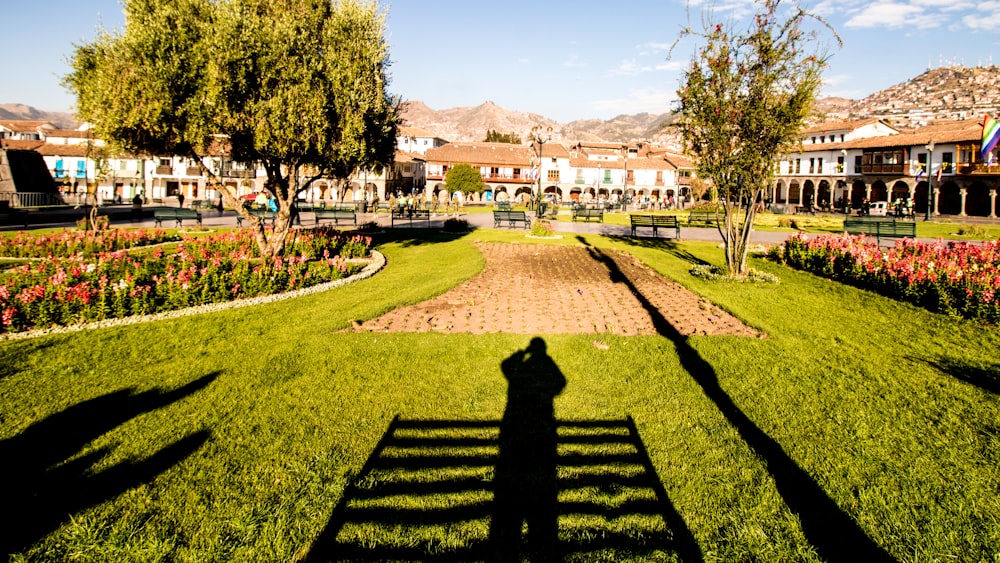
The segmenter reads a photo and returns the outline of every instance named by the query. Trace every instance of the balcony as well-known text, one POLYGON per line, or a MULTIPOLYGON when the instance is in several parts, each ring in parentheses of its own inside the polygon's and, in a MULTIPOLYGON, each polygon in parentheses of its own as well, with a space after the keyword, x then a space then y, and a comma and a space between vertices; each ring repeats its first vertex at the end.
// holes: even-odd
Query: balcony
POLYGON ((251 179, 256 178, 256 169, 230 169, 225 172, 225 176, 229 178, 244 179, 251 179))
POLYGON ((986 163, 981 162, 979 163, 962 163, 957 165, 957 173, 963 175, 1000 175, 1000 163, 996 163, 989 167, 986 163))
POLYGON ((861 173, 865 175, 891 175, 900 176, 904 174, 905 165, 901 164, 863 164, 861 173))
POLYGON ((154 173, 157 175, 168 176, 173 174, 173 169, 171 165, 159 165, 155 167, 154 173))
POLYGON ((185 170, 186 176, 201 176, 201 169, 196 166, 188 166, 185 170))

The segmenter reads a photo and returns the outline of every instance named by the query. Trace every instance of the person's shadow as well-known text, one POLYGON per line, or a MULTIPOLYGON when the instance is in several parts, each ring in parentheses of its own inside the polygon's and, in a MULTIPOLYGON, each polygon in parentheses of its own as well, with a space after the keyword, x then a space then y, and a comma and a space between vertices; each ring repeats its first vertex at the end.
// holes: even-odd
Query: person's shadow
POLYGON ((505 411, 500 424, 499 450, 494 479, 494 505, 490 528, 490 540, 497 561, 521 561, 523 550, 530 560, 558 560, 558 536, 557 427, 553 402, 567 384, 565 378, 553 360, 547 355, 545 340, 535 336, 526 349, 517 351, 500 364, 508 385, 508 397, 505 411), (527 522, 527 541, 522 540, 522 525, 527 522))

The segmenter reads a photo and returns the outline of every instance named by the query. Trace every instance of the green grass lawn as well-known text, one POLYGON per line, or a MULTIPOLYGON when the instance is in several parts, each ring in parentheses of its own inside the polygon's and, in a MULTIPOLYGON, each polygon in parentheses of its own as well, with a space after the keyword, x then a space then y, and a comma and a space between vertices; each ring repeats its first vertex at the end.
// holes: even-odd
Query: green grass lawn
POLYGON ((494 504, 494 486, 522 470, 535 484, 503 494, 533 502, 570 560, 819 561, 823 560, 1000 561, 1000 336, 995 328, 944 317, 766 262, 753 264, 780 277, 779 285, 734 285, 700 280, 686 273, 693 261, 721 262, 721 251, 710 243, 672 243, 587 237, 598 249, 622 248, 767 333, 767 338, 679 337, 666 328, 656 337, 543 335, 552 383, 528 396, 549 398, 537 405, 508 389, 507 377, 533 335, 380 334, 346 332, 351 323, 438 295, 480 271, 484 263, 472 240, 524 241, 523 233, 480 230, 465 237, 379 240, 389 266, 374 278, 325 293, 261 306, 138 325, 0 343, 0 462, 5 492, 2 548, 24 560, 147 561, 313 561, 344 554, 357 560, 481 558, 489 552, 490 522, 510 504, 494 504), (523 463, 524 444, 540 444, 551 462, 523 463), (539 432, 526 431, 512 420, 536 420, 539 432))

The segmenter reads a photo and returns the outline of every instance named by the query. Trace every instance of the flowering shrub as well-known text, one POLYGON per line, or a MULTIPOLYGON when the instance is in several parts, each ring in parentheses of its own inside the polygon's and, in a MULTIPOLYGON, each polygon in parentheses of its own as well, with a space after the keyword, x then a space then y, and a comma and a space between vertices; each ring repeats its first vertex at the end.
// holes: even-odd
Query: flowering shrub
MULTIPOLYGON (((262 263, 250 231, 235 231, 211 237, 183 238, 172 253, 158 247, 140 256, 124 250, 105 250, 92 255, 80 251, 64 257, 51 253, 45 260, 8 270, 0 279, 0 330, 10 332, 160 312, 198 305, 269 294, 307 287, 348 276, 364 266, 348 260, 369 255, 370 237, 347 237, 334 230, 318 229, 313 231, 301 230, 290 233, 286 256, 270 264, 262 263)), ((102 240, 111 249, 121 242, 113 236, 102 240)), ((25 235, 19 235, 28 247, 34 246, 25 235)))
POLYGON ((67 257, 82 253, 89 256, 101 252, 110 252, 129 249, 161 243, 182 240, 179 235, 169 235, 163 230, 138 230, 107 229, 96 231, 68 230, 46 235, 36 235, 21 231, 10 237, 0 237, 0 256, 24 258, 67 257))
POLYGON ((995 241, 978 244, 963 242, 946 242, 923 243, 910 239, 899 240, 894 248, 886 250, 866 236, 832 235, 809 239, 798 234, 789 238, 783 246, 772 252, 771 256, 797 268, 877 292, 883 295, 915 304, 936 312, 994 323, 1000 323, 1000 242, 995 241))

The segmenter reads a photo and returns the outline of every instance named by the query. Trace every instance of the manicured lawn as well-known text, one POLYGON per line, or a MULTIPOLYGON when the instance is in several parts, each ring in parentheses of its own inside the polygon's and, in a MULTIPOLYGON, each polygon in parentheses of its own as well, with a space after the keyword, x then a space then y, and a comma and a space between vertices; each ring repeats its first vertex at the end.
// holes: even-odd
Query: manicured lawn
MULTIPOLYGON (((346 332, 352 323, 442 293, 481 270, 483 263, 473 239, 524 241, 523 233, 482 230, 461 238, 382 240, 389 267, 370 280, 317 295, 262 306, 118 328, 0 343, 0 468, 4 490, 3 548, 33 560, 284 561, 346 553, 363 560, 481 557, 487 552, 494 482, 509 466, 494 468, 495 455, 518 450, 507 421, 532 410, 509 395, 503 362, 528 346, 532 335, 379 334, 346 332)), ((554 399, 558 480, 547 477, 558 494, 558 537, 570 560, 816 560, 989 561, 1000 559, 1000 338, 997 329, 948 318, 769 263, 754 264, 781 277, 780 285, 723 285, 687 275, 693 260, 722 261, 715 244, 638 241, 587 237, 595 247, 624 249, 767 333, 767 338, 655 336, 639 337, 540 335, 565 382, 554 399)))

